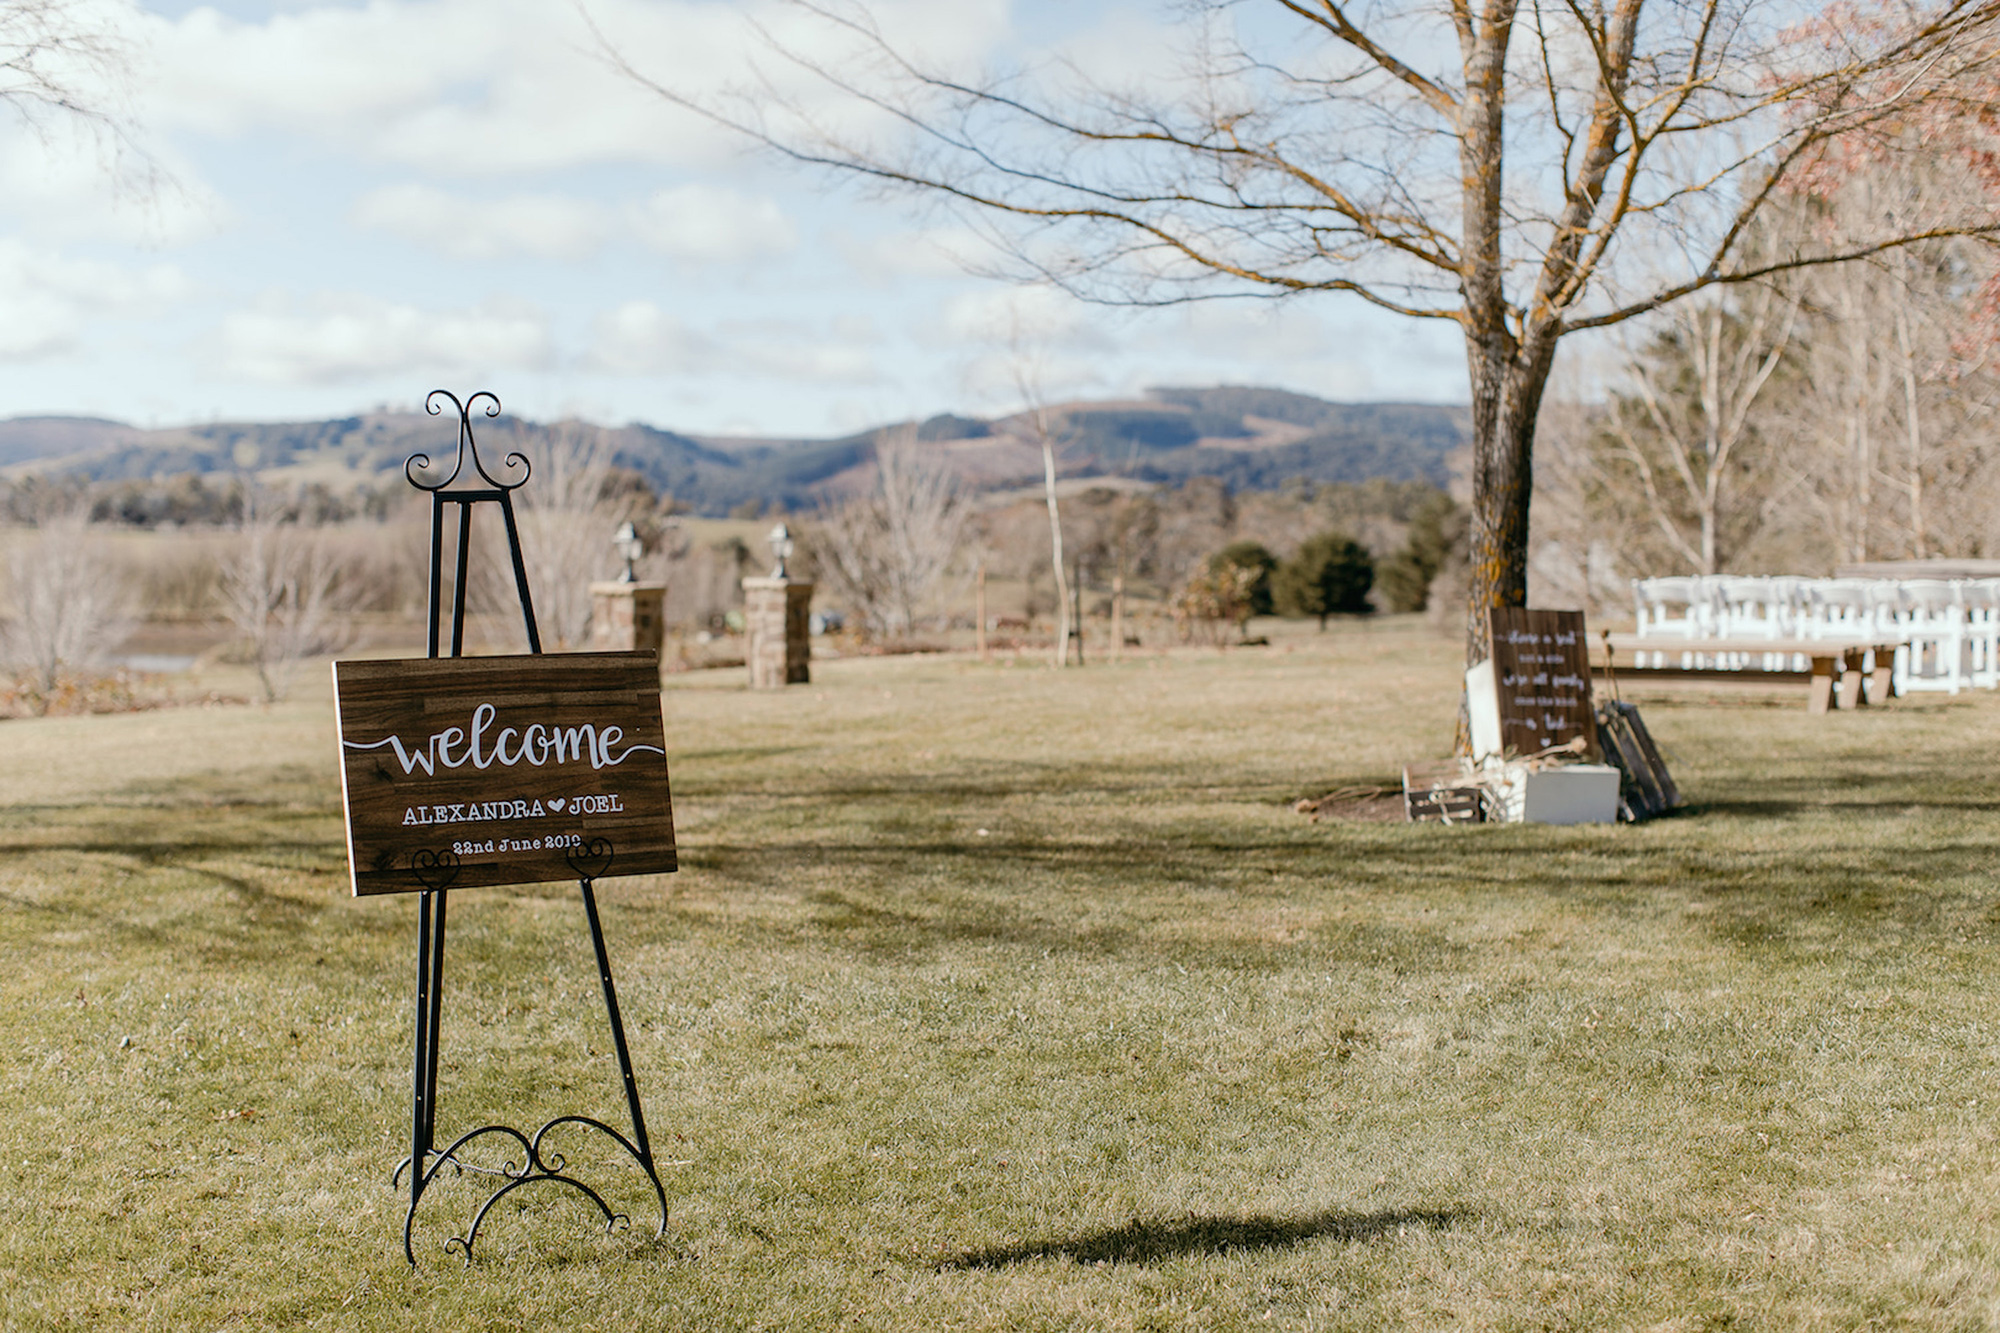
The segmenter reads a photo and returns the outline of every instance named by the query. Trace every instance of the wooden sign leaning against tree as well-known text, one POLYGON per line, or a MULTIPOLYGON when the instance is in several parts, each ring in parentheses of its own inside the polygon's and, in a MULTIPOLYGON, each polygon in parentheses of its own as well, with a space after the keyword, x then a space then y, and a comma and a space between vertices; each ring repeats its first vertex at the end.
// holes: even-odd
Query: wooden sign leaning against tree
POLYGON ((642 652, 336 662, 334 667, 351 875, 355 895, 673 872, 677 867, 656 658, 642 652))
POLYGON ((1525 758, 1574 747, 1581 758, 1599 760, 1584 615, 1581 611, 1494 608, 1490 614, 1491 657, 1468 672, 1468 688, 1475 752, 1525 758))

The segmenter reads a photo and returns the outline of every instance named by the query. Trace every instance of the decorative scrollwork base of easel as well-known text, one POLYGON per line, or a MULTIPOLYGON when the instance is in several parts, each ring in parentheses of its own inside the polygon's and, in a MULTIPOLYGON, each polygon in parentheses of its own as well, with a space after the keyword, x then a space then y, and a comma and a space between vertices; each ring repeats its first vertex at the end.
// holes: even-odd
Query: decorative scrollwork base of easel
MULTIPOLYGON (((465 1132, 444 1149, 434 1152, 415 1193, 419 1196, 448 1169, 458 1176, 469 1173, 503 1180, 480 1205, 461 1234, 451 1235, 443 1244, 447 1252, 457 1251, 469 1263, 480 1226, 495 1204, 518 1188, 547 1181, 573 1188, 598 1207, 608 1233, 630 1227, 630 1216, 614 1209, 597 1190, 569 1172, 566 1157, 546 1144, 550 1132, 576 1125, 598 1132, 622 1148, 646 1173, 659 1202, 661 1220, 658 1235, 664 1235, 667 1207, 663 1185, 646 1155, 622 1133, 596 1118, 574 1114, 555 1117, 530 1136, 511 1126, 495 1124, 465 1132), (519 1147, 519 1157, 510 1155, 498 1166, 481 1165, 467 1159, 463 1150, 489 1136, 498 1136, 519 1147)), ((406 1215, 403 1238, 406 1252, 415 1263, 413 1234, 416 1212, 414 1203, 406 1215)), ((410 1162, 406 1157, 391 1179, 398 1186, 410 1162)))
MULTIPOLYGON (((409 1202, 403 1229, 404 1254, 413 1267, 417 1263, 414 1237, 417 1213, 427 1189, 446 1172, 492 1177, 500 1181, 459 1233, 448 1237, 443 1246, 469 1263, 481 1224, 499 1200, 526 1186, 550 1181, 578 1192, 597 1206, 609 1232, 630 1224, 628 1216, 613 1209, 600 1192, 572 1173, 567 1158, 548 1143, 550 1134, 574 1126, 606 1137, 632 1159, 649 1180, 661 1210, 656 1236, 665 1235, 668 1204, 649 1141, 593 889, 594 880, 610 872, 616 850, 606 839, 593 837, 566 855, 579 883, 632 1127, 631 1137, 592 1117, 572 1114, 552 1118, 532 1134, 504 1124, 490 1124, 462 1133, 442 1150, 435 1147, 447 891, 459 872, 459 858, 448 849, 423 849, 413 854, 409 868, 420 884, 412 1108, 412 1149, 391 1175, 393 1189, 409 1171, 409 1202), (495 1138, 513 1146, 497 1166, 471 1160, 467 1150, 495 1138)), ((450 657, 462 655, 472 511, 477 503, 495 503, 500 507, 531 653, 542 651, 510 494, 527 481, 531 467, 520 453, 507 454, 505 467, 519 470, 518 480, 499 481, 481 464, 470 420, 470 406, 486 400, 485 416, 498 416, 501 404, 492 393, 476 393, 464 402, 440 389, 426 399, 426 411, 438 416, 440 397, 456 407, 460 423, 458 455, 448 475, 434 483, 419 475, 433 470, 428 455, 414 454, 404 469, 412 485, 432 496, 427 655, 439 657, 444 513, 447 503, 458 507, 450 657), (452 487, 468 463, 483 486, 452 487)))

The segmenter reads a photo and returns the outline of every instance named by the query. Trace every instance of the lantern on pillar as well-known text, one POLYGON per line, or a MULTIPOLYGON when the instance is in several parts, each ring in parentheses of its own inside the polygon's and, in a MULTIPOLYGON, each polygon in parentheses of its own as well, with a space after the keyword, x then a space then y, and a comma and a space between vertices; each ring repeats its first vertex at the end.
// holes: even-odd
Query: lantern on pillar
POLYGON ((784 579, 789 578, 787 562, 795 549, 795 544, 787 525, 782 521, 775 525, 767 537, 767 541, 776 558, 777 562, 769 577, 776 579, 784 579))
POLYGON ((636 583, 635 562, 645 554, 645 544, 632 521, 627 520, 612 537, 613 544, 624 560, 624 569, 618 583, 636 583))

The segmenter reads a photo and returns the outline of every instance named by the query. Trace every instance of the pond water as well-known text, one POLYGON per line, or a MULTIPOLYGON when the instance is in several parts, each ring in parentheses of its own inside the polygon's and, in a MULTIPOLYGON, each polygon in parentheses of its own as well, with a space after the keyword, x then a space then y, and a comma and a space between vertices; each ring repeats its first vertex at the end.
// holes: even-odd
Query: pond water
POLYGON ((165 674, 183 671, 192 666, 196 659, 195 655, 173 654, 140 653, 119 656, 112 659, 114 664, 138 672, 165 674))

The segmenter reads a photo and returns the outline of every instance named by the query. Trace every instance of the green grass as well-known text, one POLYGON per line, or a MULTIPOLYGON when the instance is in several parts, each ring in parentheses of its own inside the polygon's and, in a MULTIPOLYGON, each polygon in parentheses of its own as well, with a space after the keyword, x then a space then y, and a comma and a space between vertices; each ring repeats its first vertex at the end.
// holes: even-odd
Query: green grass
MULTIPOLYGON (((415 1274, 400 1252, 402 1204, 386 1177, 406 1147, 414 901, 347 898, 329 702, 0 723, 0 1326, 459 1329, 1989 1328, 2000 1322, 1995 967, 2000 801, 1989 752, 2000 700, 1983 694, 1815 719, 1797 705, 1656 701, 1646 711, 1694 808, 1637 829, 1313 824, 1289 810, 1296 797, 1377 781, 1447 745, 1455 711, 1456 646, 1397 623, 1285 636, 1274 649, 1158 657, 1067 673, 939 658, 824 662, 813 686, 753 697, 727 672, 671 679, 666 700, 684 871, 603 884, 599 896, 673 1217, 656 1243, 636 1175, 581 1142, 575 1157, 641 1224, 607 1238, 575 1195, 522 1190, 489 1219, 470 1270, 441 1249, 476 1198, 458 1183, 425 1200, 415 1274)), ((452 895, 441 1131, 578 1111, 623 1118, 575 891, 549 887, 452 895)))

